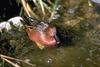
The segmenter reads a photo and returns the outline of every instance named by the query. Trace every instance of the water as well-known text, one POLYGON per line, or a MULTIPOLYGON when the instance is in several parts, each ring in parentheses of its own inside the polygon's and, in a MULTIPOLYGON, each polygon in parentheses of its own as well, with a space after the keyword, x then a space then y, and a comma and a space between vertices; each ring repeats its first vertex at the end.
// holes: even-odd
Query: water
MULTIPOLYGON (((27 54, 22 58, 26 59, 24 58, 28 58, 30 59, 32 63, 38 65, 35 67, 100 67, 100 20, 99 20, 100 18, 97 13, 96 13, 92 15, 92 11, 91 10, 90 15, 87 10, 85 11, 87 11, 86 14, 80 17, 80 15, 77 19, 77 14, 74 15, 71 14, 67 14, 62 18, 64 19, 60 18, 64 21, 63 22, 58 22, 59 24, 61 23, 62 26, 59 26, 61 27, 59 28, 64 27, 66 28, 62 28, 62 31, 68 31, 67 34, 68 35, 65 35, 66 33, 64 34, 66 37, 65 39, 66 43, 63 43, 67 46, 63 46, 52 48, 47 48, 41 51, 42 50, 37 49, 33 50, 28 53, 28 57, 27 54), (68 20, 70 24, 68 26, 67 24, 68 20), (69 39, 72 41, 68 42, 68 40, 69 39), (68 16, 70 16, 71 17, 69 19, 68 16), (86 18, 86 19, 83 18, 87 17, 86 18), (72 28, 67 28, 70 27, 72 28), (71 15, 73 16, 71 16, 69 15, 71 15)), ((89 7, 84 6, 87 8, 89 7)))
MULTIPOLYGON (((22 47, 20 52, 16 55, 16 57, 21 59, 26 60, 28 59, 29 61, 30 62, 36 65, 36 67, 100 67, 100 16, 96 12, 92 13, 93 11, 88 12, 89 5, 88 7, 87 3, 86 1, 82 8, 76 8, 78 9, 82 9, 84 10, 79 10, 79 13, 75 13, 77 12, 71 14, 67 13, 67 8, 59 8, 63 11, 60 11, 60 13, 65 13, 59 17, 56 21, 57 22, 53 24, 59 28, 57 28, 62 37, 59 38, 62 40, 60 45, 61 46, 52 48, 48 47, 43 50, 40 50, 34 43, 27 39, 25 39, 24 38, 25 36, 26 35, 17 38, 17 39, 20 38, 19 40, 24 39, 24 40, 25 41, 17 41, 21 44, 25 43, 24 47, 22 47)), ((30 66, 26 66, 26 64, 22 64, 21 63, 22 67, 28 67, 30 66)), ((64 4, 63 7, 67 6, 66 5, 65 0, 64 0, 64 4)), ((27 38, 27 36, 25 37, 27 38)))
MULTIPOLYGON (((63 43, 67 46, 62 46, 53 48, 49 48, 49 47, 44 49, 44 50, 35 49, 31 49, 30 52, 27 53, 22 56, 21 59, 28 59, 26 58, 30 59, 30 62, 37 65, 35 66, 38 67, 100 67, 100 22, 98 20, 100 17, 96 18, 95 18, 91 20, 91 19, 87 21, 84 22, 83 20, 80 24, 79 22, 79 26, 81 26, 77 28, 81 28, 79 30, 75 29, 78 31, 73 32, 73 34, 75 37, 73 37, 71 42, 69 42, 71 43, 67 42, 67 38, 66 40, 66 43, 63 43), (81 25, 82 23, 82 27, 81 25)), ((72 32, 68 32, 71 33, 72 33, 72 32)), ((71 35, 70 33, 69 36, 71 35)))

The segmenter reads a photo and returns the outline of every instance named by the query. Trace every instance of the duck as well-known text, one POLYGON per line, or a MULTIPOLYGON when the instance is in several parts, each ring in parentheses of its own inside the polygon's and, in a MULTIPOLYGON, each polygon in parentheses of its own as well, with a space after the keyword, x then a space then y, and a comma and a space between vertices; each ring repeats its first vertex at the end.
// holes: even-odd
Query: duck
POLYGON ((30 40, 36 43, 39 48, 42 49, 43 49, 47 46, 54 46, 58 43, 55 37, 56 35, 56 28, 51 26, 48 26, 46 30, 44 31, 38 31, 33 29, 33 27, 28 27, 27 26, 26 31, 30 40))

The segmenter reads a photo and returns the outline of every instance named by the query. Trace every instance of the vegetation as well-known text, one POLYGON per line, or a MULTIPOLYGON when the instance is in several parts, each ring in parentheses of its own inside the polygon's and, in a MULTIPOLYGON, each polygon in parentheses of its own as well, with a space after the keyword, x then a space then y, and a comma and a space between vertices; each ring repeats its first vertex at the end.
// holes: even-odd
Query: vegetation
MULTIPOLYGON (((85 47, 87 50, 90 49, 94 48, 94 46, 91 47, 90 44, 94 42, 92 39, 92 35, 93 35, 95 39, 95 34, 99 27, 99 23, 98 22, 100 21, 99 18, 100 18, 99 14, 95 11, 93 10, 94 8, 90 2, 91 1, 85 0, 75 0, 74 3, 70 3, 69 0, 31 0, 16 0, 16 2, 19 7, 20 11, 18 15, 22 16, 23 17, 28 17, 25 19, 32 20, 30 21, 36 20, 36 22, 44 21, 53 25, 57 27, 57 35, 59 36, 61 43, 55 48, 54 49, 46 48, 42 51, 40 51, 34 43, 30 41, 24 28, 23 28, 20 30, 19 30, 15 27, 12 26, 13 28, 14 29, 9 32, 5 32, 5 30, 4 29, 2 33, 0 33, 1 38, 0 36, 0 66, 3 67, 12 67, 10 66, 19 67, 29 67, 29 66, 36 67, 43 67, 47 65, 47 66, 51 64, 51 66, 49 67, 56 67, 55 64, 60 62, 61 60, 61 63, 57 65, 58 67, 61 66, 66 67, 65 63, 63 63, 67 61, 65 60, 64 59, 66 58, 66 55, 68 55, 67 57, 71 56, 75 54, 74 53, 78 53, 73 51, 78 50, 81 54, 79 47, 81 48, 81 46, 85 47), (31 62, 36 64, 33 64, 29 63, 30 59, 27 59, 26 60, 26 56, 29 58, 30 56, 32 60, 31 62), (73 54, 69 53, 72 49, 73 52, 73 54), (84 41, 86 45, 81 45, 79 44, 83 44, 84 41), (42 65, 40 64, 45 64, 42 66, 35 66, 38 65, 42 65), (88 42, 85 40, 86 38, 89 40, 88 42), (68 49, 64 48, 68 45, 68 49), (54 64, 51 62, 55 61, 54 64), (72 46, 75 48, 70 48, 72 46), (49 50, 50 52, 52 54, 49 54, 49 50), (92 22, 96 22, 97 23, 92 23, 92 22), (44 60, 44 62, 41 61, 44 60), (20 59, 15 59, 18 58, 20 59), (25 60, 20 60, 23 59, 25 60), (77 43, 77 47, 76 45, 77 43), (30 55, 31 53, 31 57, 30 55), (49 56, 49 60, 48 58, 49 56), (28 66, 26 66, 27 64, 28 66), (14 57, 16 58, 13 58, 14 57), (62 60, 63 58, 63 61, 62 60), (46 61, 47 60, 49 61, 46 61)), ((97 63, 94 61, 90 63, 94 66, 100 66, 98 61, 97 63)), ((82 55, 86 55, 85 54, 85 51, 84 51, 82 55)), ((86 52, 88 56, 88 51, 86 52)), ((98 52, 96 53, 93 54, 98 54, 98 52)), ((77 54, 76 56, 78 55, 81 56, 81 55, 77 54)), ((75 57, 73 58, 75 59, 77 57, 75 57)), ((82 57, 85 58, 86 56, 82 57)), ((73 61, 72 58, 71 61, 73 61)), ((79 63, 78 60, 77 62, 79 63)), ((33 21, 32 23, 34 23, 33 21)), ((92 59, 94 59, 93 57, 92 59)), ((88 67, 88 63, 87 66, 88 67)), ((70 65, 68 66, 70 67, 70 65)), ((96 47, 97 49, 97 46, 96 47)), ((76 63, 76 60, 75 61, 76 63)), ((83 63, 83 60, 82 61, 83 63)))

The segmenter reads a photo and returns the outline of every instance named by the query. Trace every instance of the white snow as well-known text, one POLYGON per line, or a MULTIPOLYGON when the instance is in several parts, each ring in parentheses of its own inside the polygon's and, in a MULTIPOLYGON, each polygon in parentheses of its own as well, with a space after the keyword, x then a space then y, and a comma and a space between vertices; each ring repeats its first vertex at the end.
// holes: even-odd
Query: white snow
POLYGON ((23 26, 22 22, 20 21, 24 19, 23 18, 18 16, 16 17, 14 17, 10 19, 7 21, 0 22, 0 31, 2 31, 2 29, 6 29, 8 32, 11 28, 12 30, 10 23, 11 22, 14 26, 19 28, 23 26))
POLYGON ((23 25, 21 21, 22 19, 23 21, 23 18, 19 16, 15 17, 14 17, 8 20, 8 22, 12 22, 14 26, 18 27, 22 27, 23 25))
POLYGON ((6 29, 7 31, 11 29, 11 25, 7 22, 3 21, 5 22, 1 22, 0 25, 0 32, 2 29, 6 29))

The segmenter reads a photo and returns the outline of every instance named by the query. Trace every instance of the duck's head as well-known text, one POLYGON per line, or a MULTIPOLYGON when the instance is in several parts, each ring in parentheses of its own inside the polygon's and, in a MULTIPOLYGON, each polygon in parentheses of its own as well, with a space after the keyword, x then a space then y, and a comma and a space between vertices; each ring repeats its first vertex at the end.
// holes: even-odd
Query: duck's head
POLYGON ((46 46, 46 45, 49 46, 53 46, 57 44, 58 42, 59 44, 59 40, 56 34, 56 28, 54 27, 49 26, 45 31, 42 31, 42 33, 37 31, 35 32, 33 32, 31 28, 31 31, 29 27, 27 30, 27 32, 30 39, 31 40, 38 43, 43 45, 46 46))

